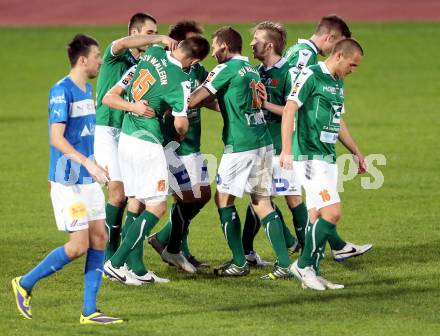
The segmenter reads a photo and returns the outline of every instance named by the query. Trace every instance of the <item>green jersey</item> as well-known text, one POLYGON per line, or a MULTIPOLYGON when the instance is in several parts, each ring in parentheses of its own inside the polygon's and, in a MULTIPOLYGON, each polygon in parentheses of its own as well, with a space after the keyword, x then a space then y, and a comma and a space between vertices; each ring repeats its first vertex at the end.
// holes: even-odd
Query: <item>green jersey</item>
POLYGON ((313 65, 305 69, 298 75, 288 100, 293 100, 298 104, 299 108, 297 115, 297 128, 293 140, 293 154, 296 161, 317 159, 324 160, 330 163, 336 163, 335 145, 339 136, 340 123, 344 109, 343 81, 334 77, 329 71, 324 62, 320 62, 316 65, 313 65))
MULTIPOLYGON (((271 67, 266 68, 262 65, 259 66, 258 70, 263 84, 265 85, 267 93, 267 100, 272 103, 278 105, 285 106, 287 96, 290 94, 292 86, 296 76, 294 69, 291 69, 286 59, 282 57, 278 62, 271 67)), ((267 110, 263 110, 264 114, 272 139, 276 155, 280 155, 282 146, 281 141, 281 116, 275 114, 267 110)))
MULTIPOLYGON (((200 108, 192 108, 187 110, 189 125, 188 132, 176 151, 177 155, 181 156, 190 154, 200 152, 201 124, 200 108)), ((190 68, 188 72, 191 86, 191 91, 193 91, 204 82, 208 75, 208 73, 202 64, 197 63, 190 68)), ((170 116, 165 116, 164 123, 165 143, 166 143, 175 139, 174 118, 170 116)))
POLYGON ((127 90, 129 101, 134 102, 141 100, 147 100, 149 106, 155 110, 156 117, 152 118, 146 118, 129 113, 124 118, 122 128, 122 132, 128 135, 133 136, 146 141, 163 144, 164 139, 162 131, 163 125, 163 117, 165 112, 171 109, 171 114, 178 117, 187 116, 187 110, 190 93, 190 87, 189 76, 183 71, 181 63, 170 55, 171 53, 158 46, 151 46, 141 57, 132 80, 127 90))
POLYGON ((298 42, 287 50, 284 56, 288 61, 290 67, 295 69, 297 74, 298 73, 308 66, 313 65, 317 63, 318 52, 319 52, 317 47, 312 41, 303 39, 298 39, 298 42))
POLYGON ((97 83, 96 114, 96 124, 98 125, 109 126, 117 128, 121 128, 124 115, 123 111, 114 109, 102 104, 102 100, 106 93, 119 81, 121 77, 127 70, 138 62, 131 53, 129 49, 127 49, 119 54, 115 55, 112 52, 112 44, 107 47, 107 48, 104 54, 103 59, 98 78, 97 83))
POLYGON ((203 85, 213 94, 217 97, 224 122, 222 138, 225 145, 225 153, 241 152, 259 148, 272 144, 272 142, 263 113, 261 109, 261 102, 258 96, 257 85, 260 81, 260 77, 258 72, 248 61, 247 57, 239 56, 235 56, 223 64, 217 65, 209 75, 203 85))

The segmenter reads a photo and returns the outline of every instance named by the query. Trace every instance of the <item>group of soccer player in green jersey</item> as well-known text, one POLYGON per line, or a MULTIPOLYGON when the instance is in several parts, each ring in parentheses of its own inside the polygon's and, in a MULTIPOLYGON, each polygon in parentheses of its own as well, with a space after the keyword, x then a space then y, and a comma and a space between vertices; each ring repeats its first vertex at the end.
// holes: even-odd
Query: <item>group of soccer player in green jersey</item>
POLYGON ((336 225, 341 216, 341 203, 337 188, 338 171, 336 163, 335 145, 338 139, 353 155, 360 174, 367 170, 365 159, 352 137, 343 118, 344 106, 343 80, 360 65, 363 55, 362 46, 353 39, 346 23, 336 15, 323 16, 310 39, 301 39, 284 53, 288 34, 281 24, 265 21, 254 26, 251 45, 254 58, 262 63, 254 67, 242 53, 242 36, 231 27, 221 27, 212 36, 212 55, 219 64, 209 72, 200 64, 210 51, 210 44, 202 35, 204 30, 195 21, 181 21, 172 26, 168 36, 157 34, 157 22, 150 14, 136 13, 129 21, 128 36, 115 40, 106 48, 103 57, 91 62, 91 50, 97 53, 97 43, 92 39, 77 48, 78 57, 71 59, 72 68, 69 81, 80 87, 92 76, 89 67, 101 65, 97 85, 96 117, 91 109, 85 115, 82 107, 72 107, 82 94, 72 85, 78 97, 68 106, 65 96, 51 96, 49 108, 51 127, 63 129, 69 125, 78 132, 79 144, 69 144, 69 132, 57 144, 51 139, 51 146, 60 151, 64 165, 54 165, 52 184, 60 190, 51 192, 58 227, 70 234, 69 243, 53 251, 28 274, 13 279, 12 284, 18 309, 25 318, 31 319, 31 291, 34 284, 85 252, 73 254, 71 245, 89 236, 80 235, 81 230, 97 232, 106 245, 91 242, 86 262, 84 308, 79 321, 84 324, 105 324, 122 323, 122 319, 106 315, 96 309, 96 299, 101 279, 99 269, 104 278, 130 285, 170 282, 146 268, 143 256, 145 238, 164 261, 191 274, 210 266, 192 255, 188 244, 189 224, 212 197, 206 159, 201 152, 201 107, 221 113, 224 123, 222 135, 224 149, 217 172, 215 200, 223 233, 232 254, 232 259, 213 271, 217 276, 247 276, 252 267, 272 266, 272 270, 261 278, 267 280, 298 278, 304 287, 316 290, 341 289, 343 285, 330 282, 320 274, 320 264, 328 240, 333 259, 339 261, 364 254, 372 248, 372 244, 358 245, 344 241, 338 234, 336 225), (262 225, 276 256, 274 263, 262 259, 253 247, 253 240, 262 225), (109 200, 98 209, 95 200, 80 190, 96 182, 106 183, 109 200), (272 200, 283 195, 292 214, 295 236, 291 233, 282 213, 272 200), (251 194, 243 230, 234 203, 236 197, 242 198, 245 193, 251 194), (167 222, 158 232, 150 234, 165 212, 167 195, 172 195, 174 202, 167 222), (84 166, 77 176, 83 176, 77 184, 59 181, 58 175, 71 176, 76 163, 84 166), (79 145, 86 140, 94 145, 92 161, 79 145), (105 218, 106 233, 92 228, 105 218), (93 127, 78 126, 78 119, 86 117, 83 122, 93 122, 93 127), (57 118, 61 110, 54 102, 64 108, 69 117, 57 118), (328 58, 318 63, 318 54, 328 58), (295 262, 291 258, 296 252, 300 255, 295 262), (62 200, 60 189, 69 200, 62 200), (302 188, 306 192, 303 203, 302 188))

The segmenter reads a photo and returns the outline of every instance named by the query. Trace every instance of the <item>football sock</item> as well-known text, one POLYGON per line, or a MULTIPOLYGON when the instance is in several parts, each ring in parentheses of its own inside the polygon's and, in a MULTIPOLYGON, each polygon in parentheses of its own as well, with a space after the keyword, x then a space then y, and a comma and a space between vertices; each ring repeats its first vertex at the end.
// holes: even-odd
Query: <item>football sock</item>
POLYGON ((331 249, 337 251, 342 249, 345 247, 346 243, 339 235, 336 229, 334 230, 333 230, 328 238, 329 246, 330 244, 331 249))
POLYGON ((171 226, 172 228, 171 222, 169 219, 166 224, 163 226, 161 230, 156 233, 156 237, 158 241, 162 243, 163 245, 167 245, 171 231, 171 226))
POLYGON ((63 266, 70 262, 69 258, 65 251, 64 246, 61 246, 51 251, 35 268, 33 268, 30 272, 23 276, 20 281, 20 285, 24 288, 30 293, 34 285, 41 279, 48 276, 57 271, 63 268, 63 266))
POLYGON ((295 230, 297 238, 302 247, 305 243, 305 229, 307 225, 308 221, 308 214, 307 209, 304 203, 302 203, 297 206, 293 208, 289 208, 293 216, 293 223, 295 230))
POLYGON ((274 208, 279 217, 282 224, 284 237, 286 243, 286 247, 289 248, 290 248, 296 245, 297 241, 295 237, 292 234, 285 223, 284 218, 281 211, 276 204, 272 202, 272 205, 274 208))
POLYGON ((130 252, 138 245, 142 246, 146 235, 148 235, 160 219, 150 212, 145 209, 134 221, 131 225, 125 237, 121 243, 120 246, 110 260, 112 265, 118 268, 124 265, 130 252))
POLYGON ((105 253, 102 251, 89 248, 87 253, 85 266, 84 277, 84 296, 83 315, 87 316, 97 311, 96 304, 96 300, 97 294, 99 290, 102 278, 103 266, 105 253))
POLYGON ((124 207, 122 208, 117 207, 107 202, 105 212, 106 210, 106 217, 105 221, 108 234, 108 241, 106 246, 105 255, 105 259, 108 260, 118 248, 120 240, 121 229, 122 219, 124 211, 124 207))
MULTIPOLYGON (((181 250, 181 244, 185 233, 189 233, 188 228, 192 219, 199 213, 204 204, 198 203, 189 203, 177 202, 173 207, 171 214, 172 227, 168 245, 166 250, 171 253, 179 253, 181 250), (174 227, 177 220, 176 232, 174 231, 174 227)), ((189 253, 188 245, 186 244, 187 253, 189 253)))
POLYGON ((187 258, 191 256, 191 253, 189 249, 188 242, 188 238, 189 230, 187 229, 183 234, 181 245, 181 250, 184 256, 187 258))
POLYGON ((233 256, 232 262, 236 265, 240 267, 244 266, 246 262, 242 243, 241 234, 241 229, 240 220, 238 214, 234 205, 220 208, 218 210, 220 217, 221 225, 223 233, 227 241, 229 247, 232 252, 233 256))
POLYGON ((286 242, 284 236, 283 224, 279 216, 275 210, 266 216, 261 220, 262 225, 277 257, 277 262, 279 266, 285 268, 289 266, 291 262, 286 246, 286 242))
POLYGON ((185 220, 183 216, 181 208, 183 203, 177 202, 172 205, 171 216, 170 220, 171 222, 171 230, 169 238, 167 247, 167 251, 170 253, 176 254, 180 252, 180 247, 184 228, 185 224, 185 220))
MULTIPOLYGON (((133 271, 136 274, 141 276, 147 273, 149 271, 145 267, 143 262, 144 244, 138 244, 130 253, 127 258, 126 262, 129 269, 133 271)), ((139 214, 127 211, 127 215, 122 231, 122 239, 124 239, 128 231, 136 218, 139 214)))
POLYGON ((303 252, 298 260, 298 265, 301 269, 307 266, 311 266, 316 270, 314 271, 319 271, 319 263, 323 256, 325 250, 325 246, 328 238, 336 229, 336 225, 329 222, 322 218, 319 218, 314 224, 310 223, 309 224, 306 229, 305 238, 305 244, 303 248, 303 252))
POLYGON ((261 226, 261 223, 258 217, 255 213, 251 205, 252 204, 248 204, 244 226, 243 231, 242 242, 245 255, 251 254, 249 253, 254 250, 253 244, 255 236, 256 236, 261 226))

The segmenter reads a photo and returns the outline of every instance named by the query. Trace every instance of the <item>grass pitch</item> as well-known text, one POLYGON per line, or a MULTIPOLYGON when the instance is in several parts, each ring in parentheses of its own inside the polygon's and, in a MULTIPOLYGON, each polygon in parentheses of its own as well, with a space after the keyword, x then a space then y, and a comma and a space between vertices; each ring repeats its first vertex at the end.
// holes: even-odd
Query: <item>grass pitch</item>
MULTIPOLYGON (((378 153, 385 155, 388 164, 379 167, 385 178, 383 186, 376 190, 363 190, 359 177, 344 184, 345 192, 341 194, 345 211, 338 230, 349 241, 374 243, 374 250, 365 256, 339 264, 327 258, 322 265, 323 274, 331 280, 346 284, 345 290, 319 293, 301 290, 298 281, 265 282, 258 278, 268 270, 253 270, 249 277, 237 279, 217 279, 210 273, 194 276, 180 273, 164 264, 147 244, 145 260, 152 270, 172 280, 171 284, 135 288, 104 282, 99 295, 99 308, 128 320, 127 324, 102 328, 78 325, 82 299, 82 273, 84 260, 80 259, 53 276, 40 282, 34 290, 33 307, 34 321, 27 321, 18 316, 10 287, 10 280, 30 269, 53 248, 65 242, 65 234, 56 231, 46 180, 48 163, 47 98, 49 87, 69 71, 65 45, 76 32, 85 32, 100 40, 102 52, 110 41, 126 34, 123 27, 97 27, 0 29, 2 75, 0 107, 0 176, 1 180, 0 207, 1 302, 0 321, 2 335, 213 335, 224 333, 246 335, 392 335, 411 334, 438 335, 440 331, 438 308, 440 293, 438 207, 440 178, 438 152, 440 69, 434 59, 439 51, 440 27, 438 23, 396 23, 392 24, 352 24, 352 32, 365 48, 364 64, 346 82, 346 121, 352 133, 365 154, 378 153)), ((219 265, 230 258, 221 230, 215 205, 211 202, 191 224, 190 245, 194 254, 212 265, 219 265)), ((221 120, 218 114, 205 111, 203 115, 203 152, 221 156, 221 120)), ((313 25, 289 25, 289 45, 299 37, 311 36, 313 25)), ((259 233, 255 245, 259 253, 267 259, 273 259, 273 253, 263 233, 259 233)), ((244 55, 250 55, 248 25, 238 25, 245 41, 244 55)), ((243 223, 246 200, 240 200, 237 205, 243 223)), ((278 202, 289 221, 290 216, 281 198, 278 202)), ((210 69, 215 65, 211 58, 203 63, 210 69)), ((207 26, 207 36, 218 26, 207 26)))

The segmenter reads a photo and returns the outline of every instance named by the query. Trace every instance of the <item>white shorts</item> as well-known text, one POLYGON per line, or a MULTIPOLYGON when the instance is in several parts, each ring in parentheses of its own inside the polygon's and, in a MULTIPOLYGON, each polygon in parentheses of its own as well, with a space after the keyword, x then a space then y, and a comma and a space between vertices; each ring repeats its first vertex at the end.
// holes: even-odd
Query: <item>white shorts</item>
POLYGON ((100 186, 98 183, 85 184, 65 185, 55 182, 50 181, 50 194, 54 211, 57 227, 61 231, 73 232, 88 229, 89 225, 89 221, 97 220, 106 218, 105 211, 105 198, 100 186))
POLYGON ((199 152, 181 156, 174 155, 170 160, 170 155, 166 152, 167 161, 170 173, 170 187, 174 193, 178 190, 185 191, 193 190, 196 186, 207 186, 210 184, 209 179, 207 163, 203 155, 199 152))
POLYGON ((111 181, 122 181, 122 178, 120 170, 118 155, 118 146, 120 134, 120 129, 108 126, 97 125, 95 129, 94 154, 95 159, 98 164, 108 171, 111 181))
POLYGON ((272 170, 273 146, 269 145, 257 149, 235 153, 227 153, 223 154, 219 165, 217 177, 217 191, 229 194, 241 198, 245 192, 259 196, 270 196, 272 187, 272 170))
POLYGON ((292 195, 297 196, 301 196, 301 185, 295 175, 295 169, 287 170, 280 167, 279 156, 274 156, 272 161, 273 173, 273 179, 272 196, 288 196, 292 195))
POLYGON ((338 169, 336 164, 331 164, 321 160, 309 160, 307 161, 294 161, 293 168, 296 172, 296 175, 304 188, 306 193, 306 201, 307 209, 315 208, 318 210, 322 208, 333 204, 340 203, 340 200, 337 188, 338 176, 338 169))
POLYGON ((121 133, 119 141, 118 153, 123 184, 126 196, 142 200, 146 202, 155 203, 165 201, 168 194, 168 171, 164 151, 162 145, 146 141, 121 133))

